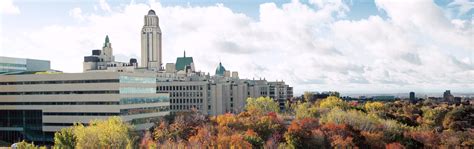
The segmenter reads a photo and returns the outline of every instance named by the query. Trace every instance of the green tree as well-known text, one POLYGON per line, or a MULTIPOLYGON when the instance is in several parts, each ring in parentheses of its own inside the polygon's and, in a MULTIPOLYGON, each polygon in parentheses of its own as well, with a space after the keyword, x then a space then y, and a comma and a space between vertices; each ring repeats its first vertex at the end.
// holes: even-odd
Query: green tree
POLYGON ((279 106, 277 102, 276 102, 272 99, 268 97, 260 97, 258 98, 248 98, 247 100, 247 104, 245 108, 247 111, 251 111, 256 110, 254 111, 259 111, 265 114, 271 112, 279 113, 279 106))

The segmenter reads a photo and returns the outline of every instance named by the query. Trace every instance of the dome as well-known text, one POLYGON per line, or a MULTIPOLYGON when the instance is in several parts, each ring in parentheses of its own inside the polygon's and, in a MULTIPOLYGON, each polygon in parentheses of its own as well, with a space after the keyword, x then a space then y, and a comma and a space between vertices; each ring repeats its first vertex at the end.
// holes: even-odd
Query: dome
POLYGON ((148 15, 156 15, 155 11, 151 9, 150 11, 149 9, 148 15))
POLYGON ((220 61, 218 68, 217 66, 215 74, 217 75, 224 76, 224 74, 226 70, 222 65, 220 61))

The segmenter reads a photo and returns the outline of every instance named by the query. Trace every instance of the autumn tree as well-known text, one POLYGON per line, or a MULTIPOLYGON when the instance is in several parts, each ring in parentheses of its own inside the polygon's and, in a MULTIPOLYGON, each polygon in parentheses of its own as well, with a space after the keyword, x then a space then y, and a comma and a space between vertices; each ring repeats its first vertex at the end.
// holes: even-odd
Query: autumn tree
POLYGON ((248 98, 247 101, 245 109, 248 111, 252 111, 253 110, 261 112, 265 114, 271 112, 279 113, 279 106, 277 102, 272 99, 268 97, 260 97, 258 98, 248 98))
POLYGON ((54 134, 54 140, 55 148, 66 149, 71 149, 75 147, 76 145, 76 137, 74 134, 74 127, 66 127, 68 128, 64 128, 54 134))
POLYGON ((321 131, 316 131, 316 130, 319 126, 318 120, 314 118, 303 118, 305 119, 291 121, 292 122, 288 128, 286 133, 284 135, 286 142, 289 146, 291 148, 310 148, 316 146, 324 146, 324 136, 321 131))
POLYGON ((124 123, 120 117, 114 116, 109 118, 106 120, 92 120, 89 124, 89 126, 85 126, 80 124, 73 126, 73 132, 76 139, 76 147, 79 148, 132 148, 133 142, 132 138, 130 136, 131 125, 124 123))
POLYGON ((366 103, 365 103, 364 107, 366 111, 371 112, 376 112, 384 109, 384 104, 381 102, 368 102, 366 103))
POLYGON ((116 116, 107 118, 106 120, 94 120, 90 121, 88 126, 78 123, 71 127, 65 128, 55 134, 54 141, 56 148, 133 148, 134 141, 130 134, 131 127, 128 123, 123 122, 121 118, 116 116))
POLYGON ((465 106, 457 107, 451 111, 446 114, 446 116, 443 121, 443 127, 454 131, 463 131, 469 128, 474 128, 474 106, 470 105, 469 106, 465 106))
POLYGON ((318 118, 320 114, 318 111, 319 107, 315 106, 314 105, 314 104, 307 102, 303 103, 300 103, 296 105, 295 110, 295 116, 297 119, 308 118, 312 118, 310 117, 317 118, 318 118))
POLYGON ((365 143, 365 137, 360 134, 360 131, 358 131, 352 128, 352 126, 345 124, 340 124, 328 123, 321 126, 321 129, 329 140, 332 147, 336 148, 343 147, 347 148, 348 147, 359 147, 364 148, 368 147, 365 143))
POLYGON ((322 108, 326 108, 331 109, 337 107, 343 109, 347 109, 349 107, 348 103, 337 97, 333 96, 330 96, 320 102, 320 107, 322 108))

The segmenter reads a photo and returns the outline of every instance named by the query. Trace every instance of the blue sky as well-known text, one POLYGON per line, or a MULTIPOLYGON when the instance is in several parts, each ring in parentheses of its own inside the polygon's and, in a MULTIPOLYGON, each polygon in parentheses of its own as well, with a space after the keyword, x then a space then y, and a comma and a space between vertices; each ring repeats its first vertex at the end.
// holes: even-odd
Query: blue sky
POLYGON ((164 53, 163 57, 166 62, 174 62, 177 56, 181 56, 184 50, 196 60, 196 66, 199 70, 212 73, 220 60, 227 69, 240 72, 240 76, 247 78, 264 78, 268 80, 284 80, 295 88, 297 94, 307 90, 321 91, 328 90, 336 90, 349 93, 369 92, 382 92, 386 93, 415 91, 426 92, 440 92, 446 89, 461 92, 472 92, 474 88, 473 20, 474 2, 467 0, 410 0, 406 1, 384 0, 318 0, 298 1, 280 0, 276 1, 256 0, 201 1, 167 0, 159 1, 137 0, 86 0, 82 1, 64 0, 48 0, 44 1, 24 0, 1 0, 0 5, 0 55, 5 56, 34 58, 52 60, 52 68, 70 72, 82 72, 82 57, 90 54, 90 50, 99 48, 106 34, 110 36, 117 59, 126 60, 131 57, 139 58, 139 38, 138 34, 143 22, 143 16, 150 8, 156 10, 160 18, 160 25, 163 31, 164 53))

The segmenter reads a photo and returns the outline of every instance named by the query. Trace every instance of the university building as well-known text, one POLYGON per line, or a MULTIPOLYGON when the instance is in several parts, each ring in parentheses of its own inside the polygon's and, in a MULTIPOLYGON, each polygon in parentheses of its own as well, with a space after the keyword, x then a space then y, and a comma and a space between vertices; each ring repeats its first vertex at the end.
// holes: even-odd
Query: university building
MULTIPOLYGON (((130 62, 121 62, 115 61, 111 40, 107 35, 101 49, 93 49, 91 55, 84 57, 83 66, 83 73, 36 73, 28 68, 28 61, 24 62, 0 61, 0 66, 6 66, 10 69, 11 64, 18 64, 20 71, 14 74, 0 75, 0 136, 0 140, 15 142, 25 140, 39 142, 46 141, 51 142, 55 132, 76 122, 87 123, 93 119, 105 119, 110 116, 119 116, 134 126, 135 130, 142 130, 150 128, 156 120, 167 114, 183 112, 195 109, 206 115, 217 115, 227 113, 237 113, 244 110, 247 98, 270 97, 279 103, 281 110, 284 110, 286 101, 293 96, 293 88, 281 81, 270 82, 264 79, 240 79, 237 71, 232 72, 226 69, 222 63, 218 64, 214 75, 207 74, 196 70, 193 58, 188 56, 178 57, 175 63, 167 63, 163 67, 162 56, 161 30, 159 26, 159 19, 155 11, 151 10, 144 17, 144 25, 140 32, 141 42, 141 61, 131 57, 130 62)), ((47 66, 36 71, 49 71, 49 65, 47 60, 47 66)), ((39 62, 31 65, 43 64, 39 62)))
POLYGON ((144 25, 141 31, 141 63, 137 65, 137 60, 132 58, 129 62, 118 62, 114 61, 112 52, 111 43, 107 35, 102 50, 93 50, 93 62, 91 56, 84 57, 84 72, 101 72, 105 71, 118 72, 151 72, 155 73, 157 78, 156 93, 169 93, 170 97, 170 107, 171 113, 175 113, 188 111, 194 108, 203 113, 209 115, 217 115, 232 112, 238 113, 244 110, 245 104, 247 98, 269 97, 278 102, 281 110, 284 110, 286 101, 293 97, 293 88, 281 81, 270 82, 264 79, 256 80, 244 79, 240 79, 237 71, 231 71, 226 69, 221 62, 218 64, 214 75, 202 72, 196 70, 193 57, 187 56, 185 51, 182 57, 177 57, 175 63, 166 63, 164 67, 162 61, 162 41, 161 30, 159 24, 159 19, 155 11, 151 10, 144 17, 144 25))

